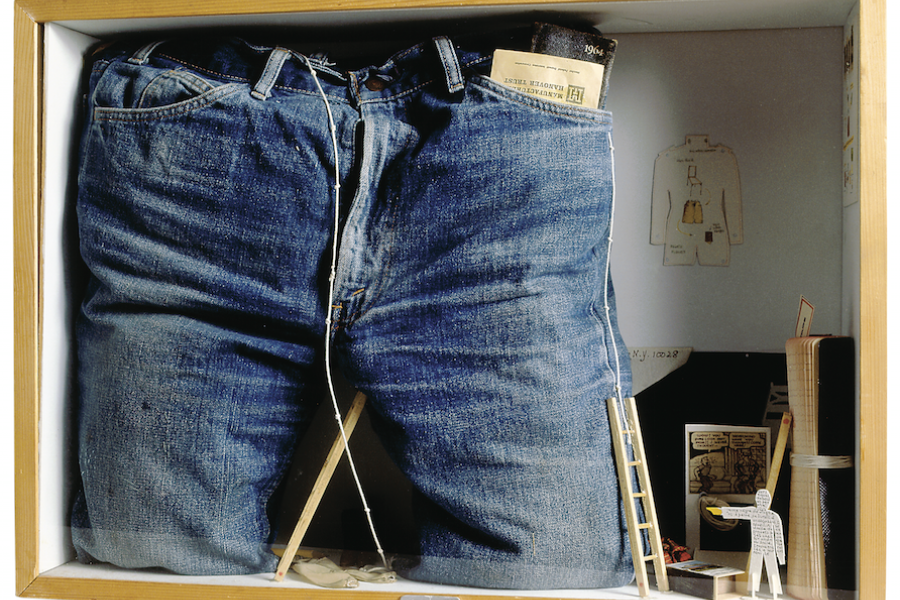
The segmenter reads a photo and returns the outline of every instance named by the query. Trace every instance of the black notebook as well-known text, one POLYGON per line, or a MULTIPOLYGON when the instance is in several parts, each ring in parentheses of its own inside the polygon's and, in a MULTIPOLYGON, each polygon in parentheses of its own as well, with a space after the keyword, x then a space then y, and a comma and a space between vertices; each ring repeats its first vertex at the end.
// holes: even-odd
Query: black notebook
POLYGON ((595 63, 603 65, 603 78, 598 108, 603 108, 606 99, 609 77, 612 66, 617 44, 616 40, 609 39, 596 32, 589 32, 572 29, 552 24, 535 22, 530 52, 549 55, 595 63))

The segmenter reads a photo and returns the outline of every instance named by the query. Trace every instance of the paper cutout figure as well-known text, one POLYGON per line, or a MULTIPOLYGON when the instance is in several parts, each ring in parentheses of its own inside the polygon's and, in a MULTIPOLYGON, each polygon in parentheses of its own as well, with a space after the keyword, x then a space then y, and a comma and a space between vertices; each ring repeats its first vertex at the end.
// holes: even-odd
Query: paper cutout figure
POLYGON ((693 265, 696 259, 702 265, 728 266, 730 260, 730 245, 743 243, 742 211, 739 175, 735 156, 729 148, 720 145, 710 146, 707 135, 687 135, 685 145, 670 148, 658 155, 654 170, 651 216, 651 244, 660 245, 665 244, 664 265, 693 265))
POLYGON ((771 502, 771 494, 765 489, 759 489, 756 494, 756 507, 708 507, 707 510, 726 519, 746 519, 751 521, 751 555, 749 571, 749 586, 751 597, 755 598, 760 585, 762 566, 765 562, 767 577, 772 595, 775 600, 782 591, 778 564, 785 564, 785 547, 782 520, 778 514, 769 509, 771 502))

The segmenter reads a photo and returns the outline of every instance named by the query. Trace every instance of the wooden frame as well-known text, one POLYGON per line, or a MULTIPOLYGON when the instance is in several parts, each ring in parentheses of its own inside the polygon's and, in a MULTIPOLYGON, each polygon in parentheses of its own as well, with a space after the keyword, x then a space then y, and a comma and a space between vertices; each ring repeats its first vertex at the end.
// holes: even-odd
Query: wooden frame
MULTIPOLYGON (((312 0, 260 0, 251 4, 243 0, 163 0, 153 3, 37 0, 18 0, 15 5, 14 198, 15 419, 16 589, 21 596, 56 598, 200 598, 204 597, 259 598, 296 597, 297 589, 272 587, 239 588, 204 585, 143 583, 134 581, 69 579, 41 576, 39 562, 39 445, 42 302, 42 240, 43 110, 42 87, 43 32, 45 23, 66 20, 193 16, 256 13, 450 7, 462 4, 448 0, 343 0, 324 8, 312 0)), ((887 250, 886 209, 886 135, 885 0, 860 0, 860 154, 864 170, 860 175, 860 374, 860 600, 874 600, 886 597, 885 530, 887 452, 886 262, 887 250)), ((466 0, 468 6, 535 3, 540 0, 466 0)), ((335 598, 336 591, 305 591, 305 598, 335 598)), ((397 592, 372 592, 370 598, 397 598, 397 592)))

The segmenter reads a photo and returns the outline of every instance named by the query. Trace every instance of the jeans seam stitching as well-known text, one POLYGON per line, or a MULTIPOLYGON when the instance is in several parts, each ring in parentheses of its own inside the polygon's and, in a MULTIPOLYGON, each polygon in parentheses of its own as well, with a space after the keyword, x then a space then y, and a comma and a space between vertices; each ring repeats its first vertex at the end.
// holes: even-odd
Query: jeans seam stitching
POLYGON ((224 73, 203 67, 183 60, 161 52, 156 55, 158 56, 167 59, 192 69, 211 75, 239 82, 250 83, 250 79, 224 73))
MULTIPOLYGON (((386 258, 380 271, 381 275, 387 273, 393 263, 395 242, 397 213, 395 201, 391 201, 391 216, 387 229, 388 245, 386 258)), ((348 327, 356 322, 360 319, 374 307, 383 294, 383 286, 373 281, 373 285, 365 287, 368 290, 374 288, 374 294, 371 298, 361 304, 348 321, 348 327)), ((378 283, 384 280, 383 276, 378 276, 378 283)))

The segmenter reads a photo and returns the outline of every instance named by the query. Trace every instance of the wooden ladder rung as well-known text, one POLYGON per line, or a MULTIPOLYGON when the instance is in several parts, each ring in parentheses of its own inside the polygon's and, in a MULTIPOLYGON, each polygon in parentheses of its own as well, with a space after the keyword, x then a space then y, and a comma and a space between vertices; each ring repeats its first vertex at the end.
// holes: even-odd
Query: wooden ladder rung
POLYGON ((633 500, 640 498, 647 521, 642 523, 638 518, 636 502, 625 503, 625 507, 636 580, 641 598, 648 597, 648 575, 645 563, 652 561, 656 575, 656 586, 661 593, 669 590, 668 580, 662 555, 663 551, 658 529, 657 517, 647 469, 641 432, 637 417, 637 409, 633 398, 628 398, 622 407, 626 415, 626 423, 622 422, 619 417, 619 401, 611 397, 607 402, 619 481, 620 491, 623 498, 630 495, 633 500), (649 537, 650 549, 653 553, 648 556, 644 555, 642 531, 646 531, 649 537), (630 445, 632 454, 627 453, 630 445), (636 486, 633 476, 637 476, 636 486))

